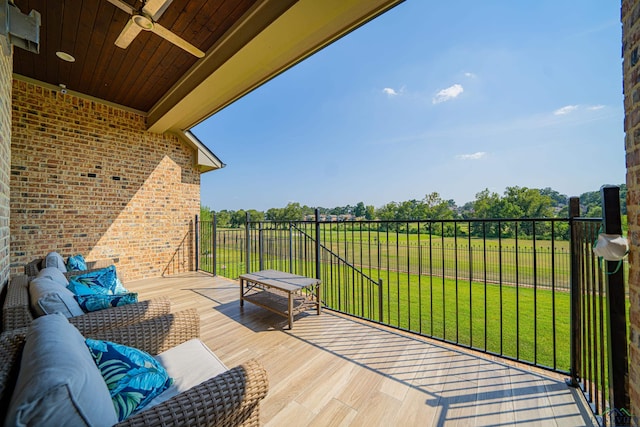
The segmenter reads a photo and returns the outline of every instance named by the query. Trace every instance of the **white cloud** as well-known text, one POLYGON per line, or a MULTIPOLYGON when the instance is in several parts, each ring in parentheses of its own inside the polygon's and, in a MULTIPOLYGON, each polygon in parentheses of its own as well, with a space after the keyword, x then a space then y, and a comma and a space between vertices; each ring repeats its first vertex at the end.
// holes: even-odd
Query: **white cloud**
POLYGON ((463 86, 459 84, 455 84, 445 89, 440 90, 432 100, 433 104, 436 104, 448 101, 457 97, 464 91, 463 86))
POLYGON ((553 115, 564 115, 568 114, 572 112, 578 108, 578 105, 568 105, 563 107, 562 107, 554 111, 553 115))
POLYGON ((461 160, 477 160, 481 159, 485 157, 487 153, 485 152, 475 152, 477 153, 467 154, 458 155, 455 157, 461 160))
POLYGON ((606 107, 604 106, 606 105, 596 105, 588 107, 589 110, 593 111, 600 110, 606 107))
POLYGON ((392 88, 388 88, 388 87, 383 89, 383 92, 389 96, 391 96, 390 97, 399 95, 399 92, 392 88))
POLYGON ((476 78, 477 76, 473 73, 469 72, 465 72, 464 75, 469 78, 476 78))

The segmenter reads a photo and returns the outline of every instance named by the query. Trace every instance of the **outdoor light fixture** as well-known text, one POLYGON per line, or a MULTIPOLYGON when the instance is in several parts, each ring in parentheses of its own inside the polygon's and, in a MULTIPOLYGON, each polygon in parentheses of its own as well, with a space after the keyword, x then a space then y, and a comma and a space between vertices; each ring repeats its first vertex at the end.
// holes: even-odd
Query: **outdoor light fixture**
POLYGON ((66 52, 61 51, 57 51, 56 54, 57 57, 62 60, 68 62, 72 63, 75 62, 75 57, 74 57, 70 54, 66 52))

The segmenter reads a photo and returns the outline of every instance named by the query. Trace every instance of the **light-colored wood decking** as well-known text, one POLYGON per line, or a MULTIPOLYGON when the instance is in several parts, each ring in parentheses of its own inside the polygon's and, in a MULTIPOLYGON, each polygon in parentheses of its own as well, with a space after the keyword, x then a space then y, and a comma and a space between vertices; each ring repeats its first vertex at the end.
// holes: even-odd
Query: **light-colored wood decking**
POLYGON ((251 358, 257 358, 269 372, 270 390, 261 407, 262 422, 268 426, 506 426, 510 425, 569 426, 593 425, 578 392, 567 387, 561 378, 546 373, 516 366, 495 359, 355 320, 325 310, 319 317, 313 310, 297 315, 293 330, 288 330, 286 319, 251 304, 239 305, 239 285, 235 282, 201 273, 191 273, 180 276, 141 280, 125 284, 129 289, 139 293, 141 300, 162 294, 171 297, 174 311, 196 306, 201 316, 202 338, 230 368, 251 358))

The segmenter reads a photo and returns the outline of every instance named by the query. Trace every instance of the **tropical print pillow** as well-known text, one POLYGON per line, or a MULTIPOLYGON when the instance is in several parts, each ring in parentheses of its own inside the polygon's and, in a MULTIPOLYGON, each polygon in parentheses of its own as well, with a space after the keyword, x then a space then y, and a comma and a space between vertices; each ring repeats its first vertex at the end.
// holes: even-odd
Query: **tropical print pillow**
POLYGON ((73 276, 69 279, 69 284, 67 288, 77 295, 104 294, 113 295, 117 285, 117 278, 115 266, 112 266, 88 272, 84 274, 73 276))
POLYGON ((68 271, 82 271, 87 270, 87 266, 84 257, 80 254, 79 254, 72 256, 68 257, 66 265, 68 271))
POLYGON ((116 272, 116 284, 114 288, 114 294, 118 295, 119 294, 125 294, 130 292, 124 287, 124 286, 118 277, 116 272))
POLYGON ((111 295, 102 294, 80 295, 73 295, 84 312, 88 312, 102 310, 108 308, 121 306, 138 302, 138 293, 125 293, 127 294, 111 295))
POLYGON ((169 377, 166 371, 157 360, 147 353, 138 349, 107 341, 86 339, 85 342, 108 387, 119 421, 123 421, 134 412, 142 408, 158 395, 172 385, 173 379, 169 377))

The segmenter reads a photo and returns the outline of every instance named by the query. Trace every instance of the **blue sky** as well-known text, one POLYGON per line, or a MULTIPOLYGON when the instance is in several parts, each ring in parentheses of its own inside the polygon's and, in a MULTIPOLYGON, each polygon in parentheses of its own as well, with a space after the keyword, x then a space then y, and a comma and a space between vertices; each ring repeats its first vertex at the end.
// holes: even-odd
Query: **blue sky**
POLYGON ((434 191, 462 206, 485 188, 503 195, 506 186, 549 187, 573 197, 604 185, 625 183, 621 43, 620 2, 604 0, 478 1, 437 2, 409 0, 355 31, 215 115, 191 130, 228 166, 201 176, 201 203, 215 210, 266 209, 294 202, 311 206, 336 207, 361 202, 378 207, 392 201, 419 199, 434 191))

